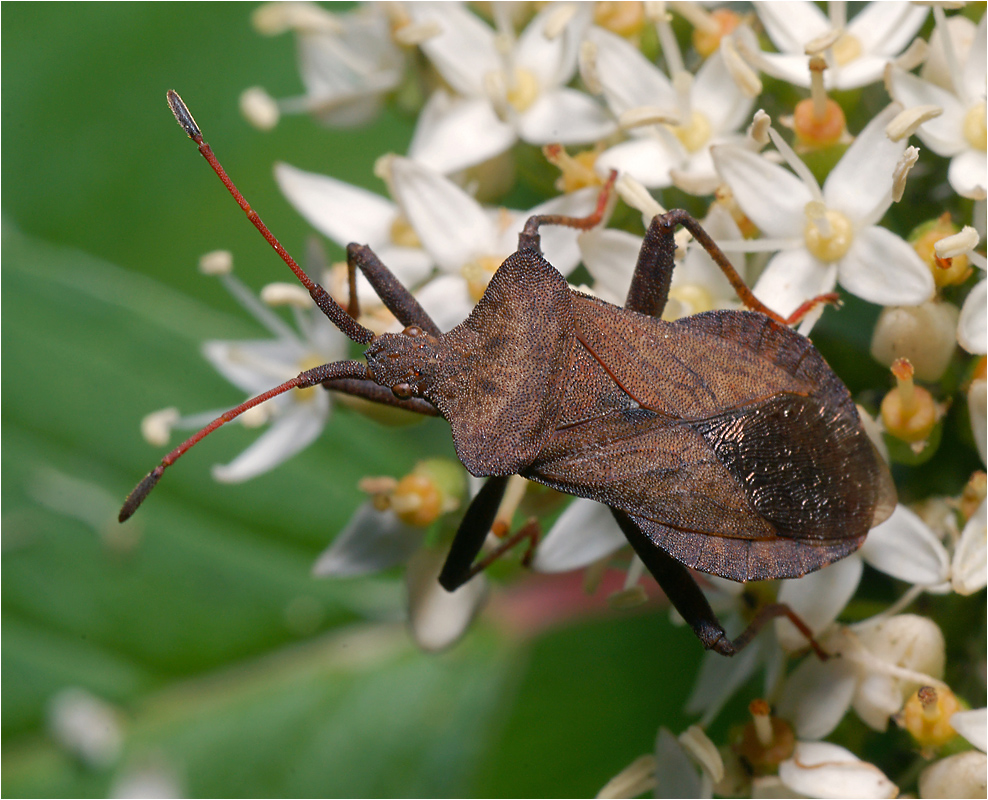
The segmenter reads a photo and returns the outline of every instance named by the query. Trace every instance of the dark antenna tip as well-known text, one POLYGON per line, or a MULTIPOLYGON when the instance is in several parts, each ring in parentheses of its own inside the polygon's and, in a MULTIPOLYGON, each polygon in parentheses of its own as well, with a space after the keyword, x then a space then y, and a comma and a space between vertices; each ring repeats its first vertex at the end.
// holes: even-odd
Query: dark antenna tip
POLYGON ((189 137, 194 140, 201 140, 202 136, 201 132, 198 126, 181 97, 173 90, 167 90, 167 101, 176 119, 186 132, 189 137))
POLYGON ((127 497, 122 507, 118 517, 118 522, 123 523, 133 515, 160 479, 164 471, 164 467, 160 465, 152 470, 134 489, 127 497))

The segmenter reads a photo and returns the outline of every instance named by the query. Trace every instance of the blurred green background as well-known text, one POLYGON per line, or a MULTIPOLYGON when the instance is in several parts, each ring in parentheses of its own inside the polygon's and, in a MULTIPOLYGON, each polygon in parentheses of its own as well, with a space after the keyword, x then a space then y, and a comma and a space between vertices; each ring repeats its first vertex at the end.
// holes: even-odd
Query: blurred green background
POLYGON ((214 484, 209 466, 228 461, 257 435, 236 425, 207 441, 168 476, 139 515, 124 527, 114 521, 121 499, 162 454, 139 436, 141 417, 168 404, 190 411, 230 406, 242 398, 198 354, 202 340, 263 335, 214 280, 199 275, 195 262, 208 249, 231 249, 239 274, 253 289, 287 274, 251 228, 168 113, 165 90, 180 91, 235 181, 290 250, 303 252, 309 230, 276 190, 270 167, 277 159, 383 191, 370 170, 377 156, 407 147, 413 121, 390 113, 361 132, 329 132, 306 118, 289 118, 269 134, 252 129, 238 114, 238 95, 256 83, 281 97, 300 91, 291 37, 261 38, 249 26, 250 7, 237 4, 4 4, 2 10, 3 262, 3 399, 2 722, 4 795, 102 796, 123 790, 125 776, 160 771, 189 796, 323 796, 590 795, 653 743, 658 724, 683 729, 682 705, 698 666, 700 648, 687 630, 673 628, 662 609, 591 619, 522 637, 489 613, 451 652, 426 656, 414 648, 398 618, 402 605, 400 573, 352 581, 314 581, 310 565, 362 500, 355 481, 364 474, 403 474, 422 456, 453 453, 443 421, 394 431, 341 409, 316 444, 271 474, 237 486, 214 484), (52 698, 76 686, 115 706, 125 738, 118 756, 94 766, 56 743, 47 722, 52 698))

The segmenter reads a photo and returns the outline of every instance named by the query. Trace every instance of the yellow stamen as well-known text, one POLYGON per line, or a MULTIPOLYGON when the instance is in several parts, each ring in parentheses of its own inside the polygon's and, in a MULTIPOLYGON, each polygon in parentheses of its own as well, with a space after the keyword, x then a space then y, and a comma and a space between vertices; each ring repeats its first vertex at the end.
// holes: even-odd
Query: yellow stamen
POLYGON ((635 36, 640 33, 644 25, 645 17, 643 3, 626 1, 618 2, 605 1, 595 3, 594 12, 594 20, 595 24, 625 38, 635 36))
POLYGON ((414 248, 421 248, 421 243, 416 232, 407 219, 403 215, 398 215, 392 222, 390 229, 390 237, 393 243, 399 246, 414 248))
POLYGON ((699 55, 705 59, 718 50, 722 38, 735 30, 740 23, 741 19, 737 13, 728 9, 718 9, 711 12, 707 17, 714 26, 704 28, 696 27, 692 34, 692 43, 699 55))
POLYGON ((931 686, 925 686, 917 690, 906 703, 898 719, 902 727, 909 731, 919 745, 926 747, 939 747, 953 740, 957 735, 949 721, 950 717, 961 708, 956 696, 948 689, 944 687, 937 689, 931 686))
POLYGON ((548 161, 559 169, 562 174, 556 182, 556 188, 563 193, 571 193, 583 188, 602 185, 603 181, 593 168, 600 151, 596 149, 585 150, 573 155, 568 154, 564 148, 557 144, 543 147, 543 153, 548 161))
POLYGON ((897 381, 897 387, 887 394, 881 404, 881 414, 883 423, 889 434, 908 443, 923 443, 929 436, 939 417, 939 409, 932 396, 927 390, 914 384, 913 377, 914 370, 908 359, 900 358, 893 363, 891 369, 897 381))
POLYGON ((515 68, 512 82, 506 93, 506 99, 517 111, 522 112, 526 111, 538 97, 539 91, 539 85, 537 79, 530 71, 519 68, 515 68))
POLYGON ((981 102, 970 109, 965 116, 963 126, 964 138, 973 149, 984 151, 988 148, 988 132, 986 132, 986 102, 981 102))
POLYGON ((689 121, 686 125, 669 126, 670 130, 690 153, 696 152, 703 148, 708 142, 712 131, 710 123, 706 116, 697 110, 693 110, 689 121))
POLYGON ((833 45, 832 50, 833 56, 837 65, 844 66, 861 57, 863 50, 861 43, 854 35, 844 31, 833 45))
POLYGON ((820 202, 812 201, 806 205, 807 224, 803 232, 807 248, 812 255, 821 261, 829 263, 838 261, 845 256, 853 241, 854 235, 853 225, 847 217, 840 212, 828 209, 820 202))

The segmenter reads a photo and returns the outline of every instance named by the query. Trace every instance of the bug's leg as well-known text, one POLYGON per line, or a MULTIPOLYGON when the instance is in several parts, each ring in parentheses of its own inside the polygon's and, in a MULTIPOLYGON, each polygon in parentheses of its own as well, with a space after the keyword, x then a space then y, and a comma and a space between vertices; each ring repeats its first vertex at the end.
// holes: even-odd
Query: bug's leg
POLYGON ((412 294, 379 259, 368 246, 352 243, 347 246, 347 258, 350 300, 347 312, 354 317, 360 315, 356 289, 356 270, 359 269, 367 278, 384 304, 404 326, 417 325, 426 333, 438 337, 442 332, 412 294))
POLYGON ((534 215, 527 220, 523 229, 519 236, 519 250, 532 249, 541 253, 539 226, 544 225, 553 225, 569 227, 587 231, 599 224, 603 219, 606 208, 613 192, 613 187, 617 177, 617 171, 613 170, 608 179, 601 188, 595 209, 592 213, 584 217, 574 217, 554 214, 548 215, 534 215))
POLYGON ((683 209, 675 209, 653 218, 644 239, 625 305, 628 309, 658 317, 663 313, 667 301, 674 264, 675 243, 674 235, 677 225, 683 225, 707 252, 726 277, 745 306, 752 310, 760 312, 785 325, 795 324, 819 303, 835 303, 839 299, 835 293, 825 294, 809 300, 788 317, 783 317, 758 300, 740 276, 727 257, 695 218, 683 209))
POLYGON ((472 577, 471 566, 481 549, 495 519, 510 476, 499 476, 489 478, 470 504, 453 540, 452 545, 439 577, 440 584, 448 591, 452 592, 472 577))
POLYGON ((671 603, 690 626, 705 648, 714 650, 724 656, 732 656, 741 651, 768 621, 779 616, 787 616, 807 638, 809 643, 823 660, 827 657, 814 639, 810 630, 789 607, 783 604, 773 604, 763 607, 744 631, 734 639, 729 639, 722 625, 687 567, 655 545, 628 515, 616 509, 611 509, 615 518, 631 545, 665 593, 671 603))

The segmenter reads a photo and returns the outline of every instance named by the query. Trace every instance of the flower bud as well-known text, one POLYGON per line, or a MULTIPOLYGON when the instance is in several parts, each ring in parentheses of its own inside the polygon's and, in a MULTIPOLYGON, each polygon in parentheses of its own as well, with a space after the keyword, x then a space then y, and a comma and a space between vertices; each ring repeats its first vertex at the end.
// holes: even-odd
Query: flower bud
POLYGON ((953 354, 956 343, 956 332, 959 313, 957 308, 951 304, 934 300, 917 306, 885 308, 880 315, 872 337, 871 355, 880 363, 890 367, 897 358, 906 358, 911 362, 917 379, 925 381, 937 381, 943 375, 953 354))

